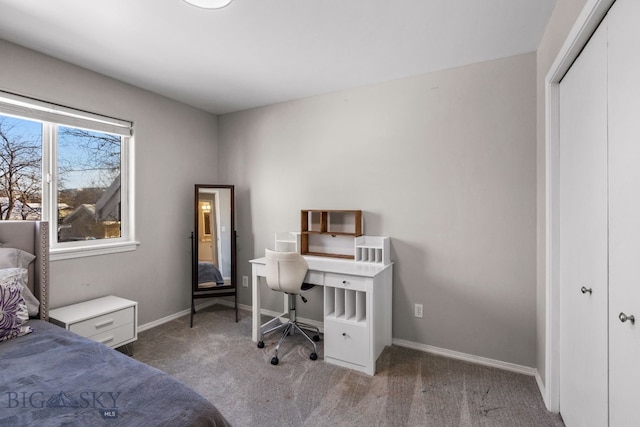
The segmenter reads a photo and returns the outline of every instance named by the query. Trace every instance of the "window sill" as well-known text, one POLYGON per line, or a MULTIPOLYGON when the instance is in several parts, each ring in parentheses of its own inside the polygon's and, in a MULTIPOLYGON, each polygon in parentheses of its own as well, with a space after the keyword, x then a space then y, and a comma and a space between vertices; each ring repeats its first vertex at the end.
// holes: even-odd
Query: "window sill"
POLYGON ((140 242, 136 241, 130 242, 123 242, 86 246, 82 247, 64 248, 56 248, 50 250, 50 261, 78 258, 124 252, 132 251, 136 250, 140 242))

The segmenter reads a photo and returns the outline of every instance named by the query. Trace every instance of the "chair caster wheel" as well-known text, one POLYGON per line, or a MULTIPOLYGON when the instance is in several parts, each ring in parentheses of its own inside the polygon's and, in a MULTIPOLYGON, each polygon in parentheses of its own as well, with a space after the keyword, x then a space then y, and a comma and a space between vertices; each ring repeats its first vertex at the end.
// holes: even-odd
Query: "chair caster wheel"
POLYGON ((274 365, 278 365, 278 363, 279 361, 277 357, 273 357, 271 360, 271 364, 274 365))
POLYGON ((265 345, 263 341, 259 341, 257 344, 257 347, 260 348, 264 348, 265 345))
POLYGON ((319 334, 318 336, 317 334, 312 337, 312 338, 314 342, 319 342, 320 340, 319 334))
POLYGON ((318 357, 316 353, 315 352, 310 354, 310 359, 313 360, 317 360, 318 357))

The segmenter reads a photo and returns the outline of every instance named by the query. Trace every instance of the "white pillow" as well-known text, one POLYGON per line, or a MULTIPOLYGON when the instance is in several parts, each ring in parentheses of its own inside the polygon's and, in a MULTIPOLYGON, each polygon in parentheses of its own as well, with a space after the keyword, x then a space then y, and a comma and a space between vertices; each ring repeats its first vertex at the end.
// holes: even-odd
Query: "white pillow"
POLYGON ((0 268, 27 268, 32 261, 37 257, 32 254, 22 250, 14 248, 0 248, 0 268))
POLYGON ((37 317, 39 314, 39 302, 28 287, 28 270, 25 268, 5 268, 0 270, 0 283, 16 283, 22 287, 22 297, 24 298, 27 308, 29 317, 37 317))

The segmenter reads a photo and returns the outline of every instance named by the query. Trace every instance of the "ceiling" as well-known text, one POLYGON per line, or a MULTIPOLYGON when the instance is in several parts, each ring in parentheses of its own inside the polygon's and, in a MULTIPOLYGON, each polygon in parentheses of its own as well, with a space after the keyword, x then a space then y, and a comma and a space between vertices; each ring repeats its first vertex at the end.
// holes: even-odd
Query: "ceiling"
POLYGON ((401 78, 468 64, 535 51, 557 0, 235 0, 224 9, 206 10, 191 6, 180 0, 0 0, 0 38, 4 39, 213 113, 219 114, 401 78))

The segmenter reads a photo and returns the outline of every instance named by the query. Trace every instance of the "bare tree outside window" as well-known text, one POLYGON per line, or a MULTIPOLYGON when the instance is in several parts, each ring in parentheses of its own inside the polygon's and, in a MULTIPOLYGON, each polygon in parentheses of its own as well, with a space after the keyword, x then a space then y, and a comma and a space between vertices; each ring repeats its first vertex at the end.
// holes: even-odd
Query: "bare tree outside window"
POLYGON ((121 151, 121 137, 117 135, 60 126, 58 133, 58 242, 95 239, 116 238, 121 236, 120 208, 121 204, 120 179, 121 151))
POLYGON ((0 220, 41 220, 42 170, 42 127, 40 123, 3 116, 0 116, 0 220))

